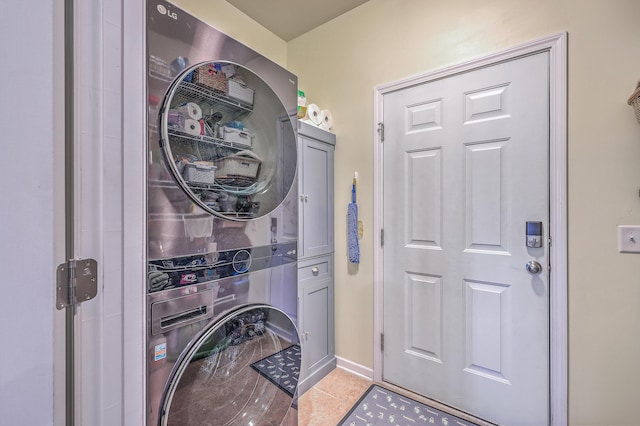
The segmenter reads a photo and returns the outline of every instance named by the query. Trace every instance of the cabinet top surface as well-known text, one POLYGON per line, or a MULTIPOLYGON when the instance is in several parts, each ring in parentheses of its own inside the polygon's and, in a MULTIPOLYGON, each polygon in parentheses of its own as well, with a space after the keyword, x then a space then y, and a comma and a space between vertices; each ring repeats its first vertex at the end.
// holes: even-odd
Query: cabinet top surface
POLYGON ((306 123, 302 121, 298 120, 298 133, 303 136, 312 138, 332 145, 336 145, 336 135, 328 131, 322 129, 316 126, 306 123))

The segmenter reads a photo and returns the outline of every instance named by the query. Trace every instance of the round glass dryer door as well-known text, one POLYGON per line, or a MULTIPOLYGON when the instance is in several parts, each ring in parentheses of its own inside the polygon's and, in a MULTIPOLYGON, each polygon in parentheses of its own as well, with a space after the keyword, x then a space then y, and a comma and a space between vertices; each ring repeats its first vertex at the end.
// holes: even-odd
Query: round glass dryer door
POLYGON ((297 386, 300 369, 301 353, 296 328, 291 319, 281 311, 268 305, 250 305, 233 312, 203 331, 180 357, 171 374, 161 402, 160 425, 183 426, 220 425, 280 425, 291 416, 296 416, 297 386))
POLYGON ((267 215, 282 203, 293 185, 296 167, 296 139, 290 116, 276 94, 264 80, 247 68, 228 62, 203 63, 188 70, 172 84, 163 102, 160 119, 161 144, 167 166, 178 183, 198 206, 210 213, 230 220, 249 220, 267 215))

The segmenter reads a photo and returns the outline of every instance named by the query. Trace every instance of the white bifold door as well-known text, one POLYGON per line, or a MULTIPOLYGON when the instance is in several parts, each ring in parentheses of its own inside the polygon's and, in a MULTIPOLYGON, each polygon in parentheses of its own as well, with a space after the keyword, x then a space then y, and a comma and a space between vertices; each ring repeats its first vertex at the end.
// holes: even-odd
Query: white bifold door
POLYGON ((549 54, 542 52, 394 91, 384 95, 384 285, 384 327, 383 380, 443 402, 487 420, 503 425, 541 425, 549 423, 549 54), (533 222, 528 234, 540 224, 541 237, 527 239, 527 222, 533 222))

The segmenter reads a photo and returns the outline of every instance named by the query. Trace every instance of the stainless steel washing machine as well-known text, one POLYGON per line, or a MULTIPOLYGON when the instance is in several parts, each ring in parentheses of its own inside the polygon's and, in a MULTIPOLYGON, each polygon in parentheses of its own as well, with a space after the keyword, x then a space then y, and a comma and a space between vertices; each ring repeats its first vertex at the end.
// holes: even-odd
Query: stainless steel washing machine
POLYGON ((301 358, 297 326, 297 228, 296 143, 297 76, 168 2, 147 0, 148 175, 147 194, 147 258, 148 272, 146 313, 147 325, 147 425, 297 425, 297 382, 301 358))

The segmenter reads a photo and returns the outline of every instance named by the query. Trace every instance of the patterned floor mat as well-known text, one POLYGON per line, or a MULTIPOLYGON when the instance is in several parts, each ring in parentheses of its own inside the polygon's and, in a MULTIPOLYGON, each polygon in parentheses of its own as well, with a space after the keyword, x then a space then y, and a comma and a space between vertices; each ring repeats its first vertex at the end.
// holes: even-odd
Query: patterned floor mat
POLYGON ((377 385, 371 385, 365 393, 340 422, 337 426, 377 426, 384 425, 403 426, 407 425, 470 426, 477 426, 477 424, 462 419, 411 399, 377 385))
POLYGON ((254 363, 250 366, 260 374, 276 385, 292 397, 296 389, 299 377, 300 370, 301 354, 300 348, 297 344, 254 363))

